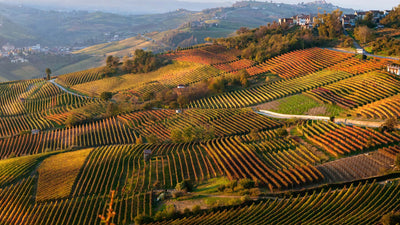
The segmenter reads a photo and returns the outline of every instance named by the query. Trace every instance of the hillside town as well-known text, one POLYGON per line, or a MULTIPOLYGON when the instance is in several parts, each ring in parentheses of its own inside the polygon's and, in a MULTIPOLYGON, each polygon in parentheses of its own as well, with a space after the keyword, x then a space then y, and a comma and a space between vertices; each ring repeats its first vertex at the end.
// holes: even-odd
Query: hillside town
POLYGON ((43 47, 39 44, 33 45, 34 46, 20 47, 16 47, 10 43, 6 43, 8 44, 3 45, 0 50, 0 58, 7 58, 9 59, 11 63, 22 63, 29 62, 29 61, 26 57, 30 56, 28 55, 45 54, 60 55, 71 54, 72 51, 80 49, 81 48, 75 47, 55 47, 51 48, 47 47, 43 47))
MULTIPOLYGON (((356 11, 352 14, 345 14, 340 18, 343 28, 347 29, 348 28, 353 28, 356 26, 357 22, 363 20, 368 16, 372 17, 372 21, 376 24, 378 29, 384 27, 380 24, 380 20, 389 14, 391 10, 385 10, 381 11, 377 10, 371 10, 369 11, 356 11)), ((317 20, 318 14, 299 14, 301 15, 296 15, 289 18, 281 18, 278 20, 279 24, 298 25, 303 28, 312 29, 317 20)))

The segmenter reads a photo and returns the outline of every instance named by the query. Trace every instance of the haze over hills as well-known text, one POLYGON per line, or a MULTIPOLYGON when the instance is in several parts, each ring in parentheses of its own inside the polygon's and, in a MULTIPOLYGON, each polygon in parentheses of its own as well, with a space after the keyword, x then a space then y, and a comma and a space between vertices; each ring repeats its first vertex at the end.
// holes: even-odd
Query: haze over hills
POLYGON ((127 28, 123 32, 132 32, 129 20, 137 17, 98 12, 67 12, 45 11, 25 8, 2 10, 9 15, 3 18, 0 28, 9 29, 2 34, 5 41, 17 37, 28 45, 20 49, 15 42, 2 45, 0 70, 0 225, 93 225, 104 224, 127 225, 240 225, 270 224, 367 225, 374 224, 391 225, 400 223, 400 57, 400 20, 400 5, 392 11, 372 11, 342 16, 335 6, 323 2, 293 5, 248 1, 235 3, 232 7, 215 8, 196 12, 182 9, 169 13, 142 16, 142 33, 126 38, 108 30, 127 28), (78 44, 68 44, 90 37, 92 30, 104 32, 104 43, 77 50, 78 44), (64 37, 47 37, 41 32, 57 33, 57 25, 63 26, 64 37), (54 41, 51 46, 29 43, 41 37, 54 41), (157 30, 145 31, 157 19, 165 18, 171 29, 161 22, 154 26, 157 30), (39 78, 25 79, 24 74, 44 73, 39 78), (304 14, 272 23, 277 17, 290 17, 296 14, 304 14), (43 28, 28 28, 42 20, 43 28), (21 10, 20 16, 11 16, 13 11, 21 10), (322 10, 328 11, 315 16, 308 15, 322 10))
POLYGON ((111 44, 102 44, 78 51, 78 53, 95 54, 112 54, 120 56, 124 56, 128 52, 140 47, 144 47, 157 52, 161 51, 174 49, 179 46, 186 47, 197 44, 204 43, 204 38, 209 37, 214 38, 225 37, 230 35, 234 35, 234 32, 241 27, 255 28, 277 20, 283 17, 289 17, 300 14, 316 14, 325 11, 329 12, 338 8, 345 13, 353 13, 353 9, 342 8, 324 2, 320 2, 301 4, 286 4, 263 2, 238 2, 229 7, 202 10, 200 13, 193 13, 194 16, 188 21, 176 29, 158 32, 147 33, 145 38, 141 36, 136 37, 122 41, 115 42, 111 44), (146 36, 148 43, 143 43, 138 40, 146 40, 146 36))
POLYGON ((4 1, 11 4, 18 4, 36 8, 39 8, 47 10, 64 10, 69 11, 74 10, 101 11, 122 14, 135 14, 139 15, 148 14, 158 14, 176 10, 181 8, 193 11, 200 11, 207 8, 224 7, 232 5, 233 1, 211 1, 202 2, 198 1, 162 0, 133 1, 131 0, 115 0, 111 2, 106 0, 101 0, 93 1, 87 0, 83 2, 63 1, 57 1, 53 2, 47 1, 19 1, 18 3, 14 1, 8 1, 4 1))

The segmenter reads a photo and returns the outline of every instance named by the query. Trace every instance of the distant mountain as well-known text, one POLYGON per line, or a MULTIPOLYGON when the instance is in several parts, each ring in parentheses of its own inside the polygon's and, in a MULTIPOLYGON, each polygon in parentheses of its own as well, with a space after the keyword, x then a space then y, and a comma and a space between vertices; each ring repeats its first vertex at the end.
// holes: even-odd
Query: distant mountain
MULTIPOLYGON (((338 7, 323 1, 304 4, 287 4, 250 1, 242 1, 227 7, 210 8, 216 4, 208 4, 209 8, 199 12, 182 9, 172 11, 167 13, 140 15, 126 15, 96 11, 66 11, 44 10, 30 7, 5 4, 0 3, 0 46, 7 43, 20 47, 38 44, 51 47, 58 46, 89 46, 76 54, 83 54, 93 56, 82 63, 78 62, 79 57, 66 60, 61 57, 57 57, 61 62, 40 61, 44 57, 32 58, 29 64, 25 65, 23 70, 19 70, 17 65, 9 65, 3 61, 0 76, 8 80, 18 77, 20 79, 39 76, 46 64, 53 67, 55 74, 71 72, 97 66, 102 62, 105 55, 109 54, 123 56, 138 48, 152 50, 156 52, 203 43, 206 37, 216 38, 229 36, 242 26, 253 28, 269 23, 282 17, 288 17, 302 13, 306 14, 326 11, 330 12, 338 7)), ((159 6, 174 8, 179 4, 176 0, 159 6)), ((353 9, 340 9, 346 13, 352 13, 353 9)), ((138 11, 143 4, 136 7, 138 11)), ((151 0, 153 4, 159 0, 151 0)), ((125 9, 129 9, 129 2, 125 9)), ((102 2, 98 2, 100 7, 102 2)))
POLYGON ((80 46, 85 45, 87 46, 112 40, 113 37, 126 38, 134 36, 140 33, 147 32, 174 29, 192 17, 192 13, 184 10, 161 14, 151 15, 134 15, 129 16, 110 13, 98 12, 76 11, 69 11, 65 12, 40 10, 22 6, 22 7, 0 4, 0 18, 7 24, 11 25, 6 29, 0 27, 0 45, 9 42, 17 46, 21 46, 32 45, 38 43, 44 46, 54 46, 71 45, 75 44, 80 46))
MULTIPOLYGON (((200 11, 204 9, 230 6, 233 1, 219 2, 214 2, 211 0, 208 2, 195 2, 175 0, 148 0, 144 1, 138 0, 115 0, 111 1, 107 0, 88 0, 77 2, 79 1, 51 1, 51 5, 48 1, 25 1, 23 0, 18 2, 26 6, 50 10, 76 10, 99 11, 127 14, 157 14, 170 12, 181 8, 193 11, 200 11)), ((15 0, 11 0, 7 3, 15 4, 15 0)))
POLYGON ((249 1, 242 1, 234 4, 230 7, 222 7, 203 10, 200 13, 186 12, 194 16, 184 23, 179 28, 158 32, 150 32, 145 35, 146 39, 140 36, 110 43, 91 46, 76 53, 95 55, 104 54, 109 54, 123 56, 137 48, 144 48, 158 52, 175 48, 179 46, 184 47, 203 43, 206 37, 218 38, 219 37, 225 37, 232 34, 241 27, 247 27, 254 28, 277 20, 282 17, 290 17, 299 14, 314 14, 321 13, 325 11, 330 12, 338 8, 345 13, 353 13, 353 9, 340 8, 324 1, 319 1, 302 4, 289 4, 249 1))

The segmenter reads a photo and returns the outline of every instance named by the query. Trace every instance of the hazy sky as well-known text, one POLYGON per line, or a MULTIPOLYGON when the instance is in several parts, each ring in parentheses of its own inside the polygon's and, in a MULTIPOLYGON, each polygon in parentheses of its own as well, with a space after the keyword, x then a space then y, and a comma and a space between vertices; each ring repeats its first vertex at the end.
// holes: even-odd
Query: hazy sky
MULTIPOLYGON (((134 5, 132 4, 145 5, 151 7, 153 6, 159 8, 164 6, 159 4, 161 2, 165 3, 166 7, 169 4, 170 0, 0 0, 0 2, 8 2, 32 4, 40 4, 47 3, 56 5, 60 5, 72 7, 79 6, 91 6, 95 7, 100 5, 105 6, 109 5, 115 7, 120 5, 123 9, 124 4, 134 5)), ((389 9, 400 4, 399 0, 327 0, 327 2, 336 5, 343 7, 350 8, 367 10, 370 9, 389 9)), ((204 3, 208 2, 215 6, 215 3, 221 3, 221 5, 227 5, 227 3, 232 3, 236 0, 176 0, 178 1, 195 2, 204 3)), ((312 2, 309 0, 273 0, 273 2, 293 3, 306 2, 312 2)))

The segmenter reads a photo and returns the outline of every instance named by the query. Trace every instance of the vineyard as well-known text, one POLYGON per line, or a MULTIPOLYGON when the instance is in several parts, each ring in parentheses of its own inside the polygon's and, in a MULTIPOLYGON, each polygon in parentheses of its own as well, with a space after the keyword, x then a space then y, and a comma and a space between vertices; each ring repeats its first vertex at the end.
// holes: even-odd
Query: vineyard
POLYGON ((366 151, 372 148, 383 147, 387 145, 398 144, 400 141, 400 134, 398 131, 381 133, 370 128, 364 128, 340 125, 330 122, 317 122, 319 123, 307 124, 298 128, 303 135, 312 142, 323 149, 331 155, 336 157, 340 155, 353 154, 362 151, 366 151))
POLYGON ((357 180, 361 178, 366 178, 381 175, 388 171, 392 169, 395 162, 393 157, 388 157, 386 152, 382 153, 383 149, 379 149, 378 152, 374 152, 366 154, 359 155, 337 160, 330 162, 317 166, 317 168, 324 176, 327 182, 331 183, 338 182, 357 180))
POLYGON ((166 57, 172 59, 179 61, 184 61, 204 64, 209 65, 215 64, 219 64, 236 61, 237 57, 236 56, 240 54, 240 51, 232 50, 228 50, 222 46, 217 46, 211 45, 197 48, 174 51, 173 53, 165 54, 166 57))
POLYGON ((358 117, 363 117, 368 119, 371 118, 379 119, 398 118, 400 117, 400 95, 395 95, 395 96, 383 99, 357 108, 350 112, 354 115, 358 117))
POLYGON ((90 69, 88 70, 71 73, 58 76, 56 80, 59 83, 63 84, 68 87, 76 85, 93 81, 101 79, 105 76, 102 75, 102 69, 100 68, 96 68, 94 69, 90 69))
POLYGON ((53 82, 82 94, 73 94, 45 79, 36 79, 0 83, 0 208, 0 224, 52 225, 65 224, 102 224, 99 215, 106 215, 111 205, 116 215, 109 221, 117 225, 133 224, 140 219, 147 224, 377 224, 383 215, 400 209, 399 157, 400 151, 400 131, 386 125, 400 114, 400 78, 384 71, 389 60, 376 58, 360 59, 352 54, 319 48, 311 48, 289 52, 259 63, 243 58, 241 50, 210 44, 206 44, 160 54, 158 57, 171 63, 151 72, 139 74, 123 74, 122 70, 113 76, 106 77, 102 67, 58 76, 53 82), (278 119, 257 113, 260 108, 287 114, 289 119, 278 119), (250 74, 239 77, 247 80, 248 85, 232 85, 244 69, 250 74), (348 126, 346 121, 355 117, 368 126, 348 126), (226 86, 219 91, 211 90, 220 81, 226 86), (112 92, 112 99, 98 97, 104 92, 112 92), (327 121, 316 121, 311 115, 322 115, 327 121), (379 127, 367 125, 370 121, 383 125, 379 127), (302 115, 311 120, 299 120, 297 115, 302 115), (173 99, 164 102, 160 97, 173 99))
POLYGON ((313 90, 304 93, 320 101, 341 106, 341 107, 350 109, 359 106, 388 97, 392 96, 400 92, 399 85, 400 81, 388 74, 383 72, 373 72, 351 78, 313 90))
POLYGON ((326 70, 325 70, 297 78, 284 80, 243 90, 230 92, 194 101, 190 105, 191 108, 234 108, 245 107, 262 103, 284 97, 291 95, 296 94, 328 84, 353 76, 352 74, 344 72, 337 72, 326 70))
POLYGON ((153 223, 158 225, 165 224, 317 224, 373 224, 378 222, 382 214, 388 213, 393 210, 399 210, 399 182, 393 184, 381 185, 376 183, 353 186, 339 190, 326 190, 319 193, 313 192, 303 197, 297 196, 292 196, 284 199, 268 200, 244 206, 215 210, 210 213, 203 212, 197 215, 170 221, 171 220, 153 223))
POLYGON ((269 71, 273 73, 277 74, 281 77, 286 79, 300 76, 308 74, 330 66, 340 62, 345 59, 353 56, 352 54, 344 53, 337 52, 329 50, 317 48, 310 48, 312 49, 300 50, 291 52, 271 59, 261 64, 256 66, 254 69, 250 68, 248 70, 249 74, 253 75, 269 71))

